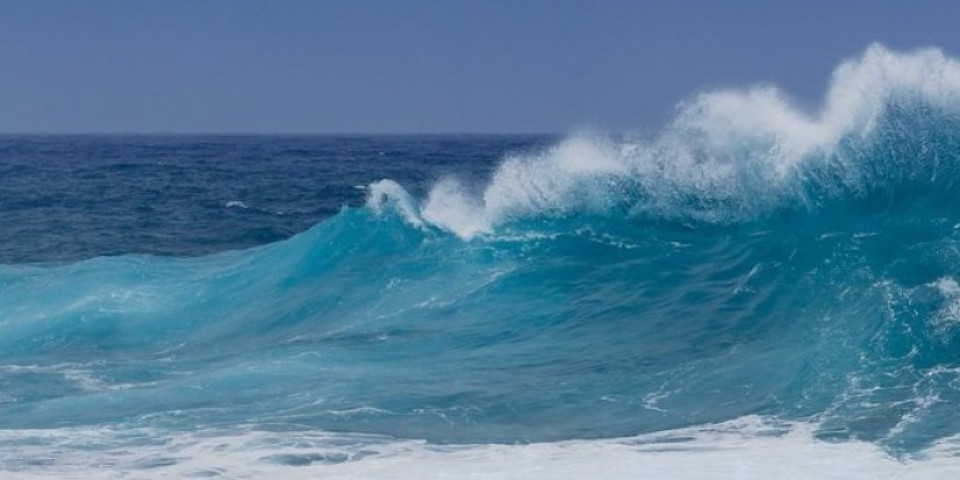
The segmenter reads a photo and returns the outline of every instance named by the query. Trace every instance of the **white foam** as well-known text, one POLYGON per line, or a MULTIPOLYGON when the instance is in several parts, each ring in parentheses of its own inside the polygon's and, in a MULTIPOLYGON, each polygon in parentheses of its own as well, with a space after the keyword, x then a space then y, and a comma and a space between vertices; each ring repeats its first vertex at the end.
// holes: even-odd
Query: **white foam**
POLYGON ((933 325, 941 335, 949 335, 957 324, 960 323, 960 285, 957 280, 951 277, 942 277, 937 280, 926 285, 937 289, 944 301, 943 305, 932 319, 933 325))
POLYGON ((471 238, 479 234, 491 233, 491 226, 481 205, 472 199, 459 182, 452 178, 446 178, 437 183, 431 191, 422 211, 422 216, 424 220, 434 225, 442 226, 463 238, 471 238))
MULTIPOLYGON (((33 374, 44 375, 48 374, 61 376, 67 382, 83 390, 94 392, 124 390, 140 386, 150 385, 154 382, 132 383, 108 383, 95 373, 95 362, 90 364, 72 363, 65 363, 49 365, 18 365, 14 364, 0 365, 0 374, 15 376, 33 374)), ((9 399, 16 399, 11 395, 5 395, 9 399)))
MULTIPOLYGON (((437 183, 423 207, 415 202, 394 182, 370 185, 370 204, 382 207, 384 198, 393 198, 411 223, 420 226, 426 223, 468 238, 493 232, 500 224, 522 216, 563 214, 579 210, 603 210, 624 202, 625 188, 642 192, 630 200, 633 214, 685 216, 707 221, 728 221, 782 201, 806 202, 793 174, 805 162, 827 158, 844 137, 865 137, 872 132, 885 108, 902 98, 950 110, 960 110, 960 63, 933 48, 901 53, 873 44, 859 57, 842 62, 834 72, 822 108, 811 114, 799 109, 777 88, 770 86, 705 92, 680 105, 678 116, 653 139, 614 141, 593 135, 576 135, 541 154, 506 158, 481 195, 472 197, 449 179, 437 183), (703 199, 690 208, 690 198, 703 199)), ((856 165, 838 170, 846 183, 858 183, 856 165)))
POLYGON ((422 227, 424 223, 416 206, 415 202, 409 193, 401 186, 397 182, 387 179, 383 179, 368 186, 367 207, 380 214, 386 207, 391 206, 397 210, 409 223, 417 227, 422 227))
POLYGON ((421 441, 389 439, 370 435, 311 432, 274 433, 250 431, 210 432, 164 437, 145 430, 73 429, 17 431, 0 431, 0 474, 22 479, 175 478, 213 476, 218 478, 349 479, 551 479, 745 479, 953 479, 960 475, 960 459, 956 456, 957 439, 946 439, 924 452, 919 458, 897 460, 872 443, 856 441, 830 444, 813 438, 814 425, 780 423, 757 417, 746 417, 727 423, 610 440, 581 440, 523 445, 492 444, 457 446, 431 445, 421 441))

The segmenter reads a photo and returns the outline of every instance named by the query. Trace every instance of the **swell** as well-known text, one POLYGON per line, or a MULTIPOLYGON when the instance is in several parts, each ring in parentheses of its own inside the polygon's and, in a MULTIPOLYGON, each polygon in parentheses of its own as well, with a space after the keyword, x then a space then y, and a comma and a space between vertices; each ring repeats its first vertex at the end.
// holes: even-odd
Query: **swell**
POLYGON ((565 218, 471 242, 405 225, 399 215, 378 218, 365 210, 348 210, 299 237, 254 250, 186 260, 119 256, 52 268, 3 266, 1 300, 5 426, 21 428, 122 421, 176 429, 250 422, 377 433, 445 442, 508 442, 620 436, 760 414, 822 422, 825 437, 870 439, 895 448, 914 448, 959 431, 960 420, 951 407, 960 368, 955 264, 960 242, 953 225, 923 211, 886 210, 824 221, 777 219, 745 226, 692 229, 623 224, 604 217, 565 218))

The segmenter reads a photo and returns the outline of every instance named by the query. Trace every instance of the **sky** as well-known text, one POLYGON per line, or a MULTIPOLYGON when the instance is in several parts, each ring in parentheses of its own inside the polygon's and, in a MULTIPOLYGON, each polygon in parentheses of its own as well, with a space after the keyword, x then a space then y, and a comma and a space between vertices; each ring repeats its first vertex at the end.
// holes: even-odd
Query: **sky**
POLYGON ((656 129, 671 117, 678 102, 704 90, 775 83, 800 105, 818 106, 834 66, 876 42, 901 50, 935 45, 951 55, 960 54, 960 2, 858 0, 806 1, 428 0, 328 0, 300 1, 188 0, 144 1, 0 0, 0 133, 560 133, 584 129, 620 132, 656 129))

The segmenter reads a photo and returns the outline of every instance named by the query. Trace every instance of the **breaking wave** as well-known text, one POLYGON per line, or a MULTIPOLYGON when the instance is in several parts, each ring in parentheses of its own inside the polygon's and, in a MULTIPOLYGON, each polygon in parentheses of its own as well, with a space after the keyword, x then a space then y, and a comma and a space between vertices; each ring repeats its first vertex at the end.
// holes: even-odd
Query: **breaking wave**
MULTIPOLYGON (((525 464, 516 452, 618 452, 627 446, 610 438, 689 431, 754 417, 789 426, 779 432, 816 452, 835 441, 864 461, 897 463, 906 473, 929 474, 922 458, 960 434, 960 188, 960 64, 934 49, 899 54, 877 45, 837 68, 820 112, 802 112, 773 87, 705 93, 682 105, 674 122, 650 137, 576 135, 543 152, 507 157, 484 186, 443 178, 420 200, 389 179, 369 185, 367 206, 349 209, 288 240, 248 250, 184 259, 138 256, 101 257, 66 265, 0 265, 0 420, 5 448, 28 452, 0 468, 29 472, 30 446, 50 435, 110 434, 108 442, 59 447, 89 455, 121 447, 149 453, 158 442, 143 429, 169 436, 219 435, 240 427, 258 436, 354 432, 361 452, 384 437, 427 440, 396 455, 427 461, 477 462, 476 448, 521 469, 525 464), (491 445, 536 442, 530 448, 491 445)), ((710 442, 766 451, 768 433, 717 435, 710 442)), ((169 471, 191 454, 178 453, 141 467, 169 471)), ((289 462, 332 464, 320 453, 289 462)), ((679 449, 704 460, 709 454, 679 449)))

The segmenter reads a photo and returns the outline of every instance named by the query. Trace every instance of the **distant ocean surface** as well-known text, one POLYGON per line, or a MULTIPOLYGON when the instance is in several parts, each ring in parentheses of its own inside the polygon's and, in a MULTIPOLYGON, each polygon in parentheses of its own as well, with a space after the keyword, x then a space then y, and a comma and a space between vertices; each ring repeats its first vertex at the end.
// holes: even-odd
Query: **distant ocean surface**
POLYGON ((814 114, 797 111, 772 87, 704 93, 681 105, 674 120, 657 133, 642 135, 488 136, 3 136, 0 147, 0 478, 488 478, 492 479, 669 478, 959 478, 960 458, 960 64, 933 49, 901 55, 878 46, 837 68, 824 107, 814 114))
POLYGON ((559 139, 542 136, 161 136, 30 136, 0 136, 0 207, 0 263, 28 263, 73 261, 102 256, 136 253, 178 257, 195 256, 275 242, 305 231, 348 206, 363 206, 366 196, 364 188, 373 181, 388 178, 404 183, 414 194, 423 195, 437 179, 453 174, 476 182, 488 177, 505 154, 542 149, 559 139))

